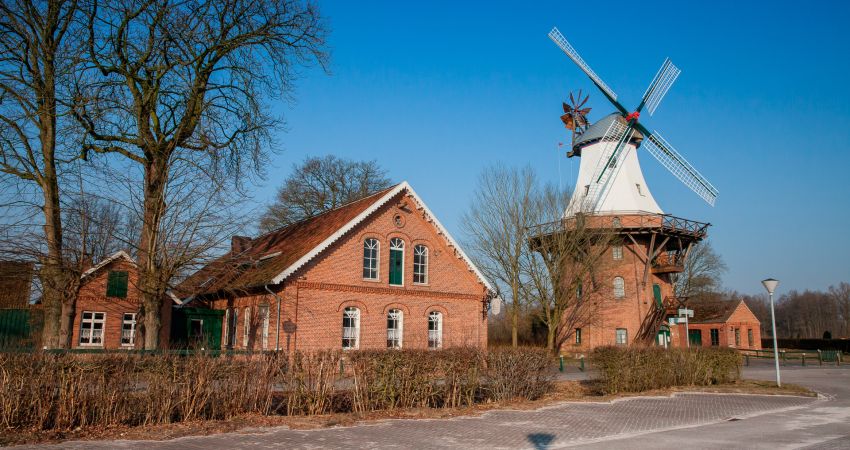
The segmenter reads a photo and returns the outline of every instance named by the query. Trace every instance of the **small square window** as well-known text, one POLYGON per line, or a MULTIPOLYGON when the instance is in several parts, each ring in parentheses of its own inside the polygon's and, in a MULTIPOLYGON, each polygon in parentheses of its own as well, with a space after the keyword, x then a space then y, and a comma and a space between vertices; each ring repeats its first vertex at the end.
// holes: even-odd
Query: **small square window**
POLYGON ((615 245, 613 248, 613 259, 616 260, 622 260, 623 258, 623 246, 621 245, 615 245))
POLYGON ((622 328, 618 328, 617 330, 616 328, 616 344, 619 345, 627 345, 628 341, 627 334, 627 330, 622 328))
POLYGON ((124 271, 110 271, 108 275, 106 296, 109 297, 126 298, 128 289, 128 272, 124 271))

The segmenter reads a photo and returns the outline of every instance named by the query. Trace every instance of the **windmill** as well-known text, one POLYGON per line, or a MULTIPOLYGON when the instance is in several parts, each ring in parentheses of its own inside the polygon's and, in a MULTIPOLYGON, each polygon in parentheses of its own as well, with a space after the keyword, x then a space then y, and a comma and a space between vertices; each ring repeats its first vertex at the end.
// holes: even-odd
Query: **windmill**
MULTIPOLYGON (((644 94, 637 108, 631 112, 618 101, 617 95, 590 67, 557 29, 553 28, 548 35, 591 80, 618 111, 605 119, 606 129, 597 131, 596 141, 602 144, 601 150, 594 158, 592 171, 586 170, 584 185, 585 191, 583 196, 574 196, 581 204, 571 205, 569 210, 599 211, 607 197, 614 191, 620 190, 616 181, 617 175, 623 166, 636 166, 637 160, 631 155, 635 162, 629 161, 631 149, 641 147, 645 149, 684 184, 709 204, 714 205, 718 192, 716 188, 689 163, 656 131, 650 132, 639 120, 644 109, 652 115, 680 73, 678 68, 667 58, 644 94)), ((632 177, 639 190, 643 178, 637 165, 636 170, 632 170, 632 177)), ((650 196, 651 202, 634 203, 640 205, 656 205, 650 196)), ((574 150, 568 156, 581 155, 574 150)))
POLYGON ((592 108, 584 107, 590 97, 586 94, 582 100, 582 90, 579 90, 577 94, 570 92, 569 97, 570 104, 564 102, 562 103, 564 114, 559 117, 567 129, 573 131, 573 138, 577 134, 581 134, 589 124, 587 117, 592 108))

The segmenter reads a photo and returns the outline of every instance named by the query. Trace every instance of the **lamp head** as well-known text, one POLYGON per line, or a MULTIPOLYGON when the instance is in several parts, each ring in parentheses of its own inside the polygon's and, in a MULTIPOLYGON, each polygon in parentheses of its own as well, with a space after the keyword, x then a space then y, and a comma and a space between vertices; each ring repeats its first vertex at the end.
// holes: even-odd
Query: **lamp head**
POLYGON ((779 281, 775 279, 770 278, 762 281, 762 283, 765 288, 768 292, 769 294, 773 294, 775 290, 779 283, 779 281))

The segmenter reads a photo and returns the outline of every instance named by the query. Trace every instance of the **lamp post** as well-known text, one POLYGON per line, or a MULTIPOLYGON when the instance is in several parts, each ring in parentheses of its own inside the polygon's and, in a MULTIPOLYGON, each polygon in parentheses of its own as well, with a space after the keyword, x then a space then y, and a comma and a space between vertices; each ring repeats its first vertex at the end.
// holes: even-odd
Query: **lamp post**
POLYGON ((776 376, 776 382, 778 387, 781 387, 779 364, 776 331, 774 307, 773 295, 776 288, 780 281, 770 278, 762 281, 763 285, 768 292, 770 300, 772 331, 774 355, 776 376))

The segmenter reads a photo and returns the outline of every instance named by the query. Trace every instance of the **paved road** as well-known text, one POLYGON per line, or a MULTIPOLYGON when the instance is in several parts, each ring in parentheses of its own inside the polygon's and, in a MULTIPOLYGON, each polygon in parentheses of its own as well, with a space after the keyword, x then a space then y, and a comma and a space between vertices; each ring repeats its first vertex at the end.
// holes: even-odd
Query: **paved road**
MULTIPOLYGON (((783 377, 786 382, 805 384, 825 394, 819 399, 785 396, 709 394, 679 394, 672 398, 644 397, 605 403, 565 403, 533 411, 495 411, 476 417, 436 420, 396 420, 352 427, 314 430, 290 430, 284 427, 245 432, 157 441, 70 442, 60 445, 65 448, 131 448, 162 449, 191 448, 286 448, 305 449, 328 448, 519 448, 541 449, 581 446, 604 448, 798 448, 812 445, 818 448, 850 448, 850 368, 809 367, 805 368, 784 368, 783 377)), ((765 363, 745 370, 746 378, 770 379, 774 373, 765 363)))

